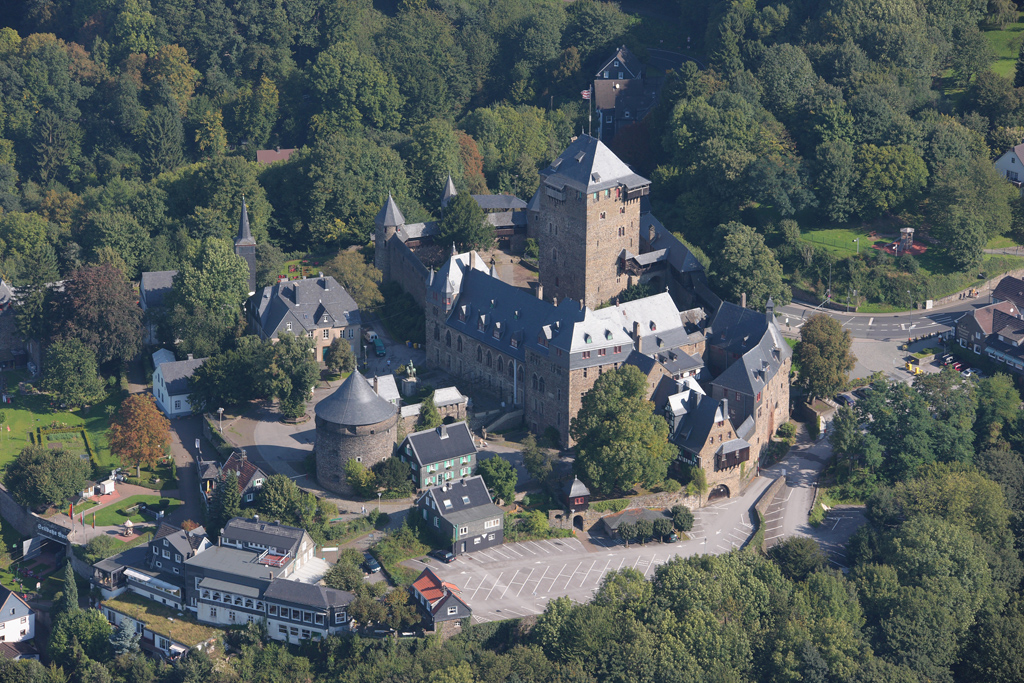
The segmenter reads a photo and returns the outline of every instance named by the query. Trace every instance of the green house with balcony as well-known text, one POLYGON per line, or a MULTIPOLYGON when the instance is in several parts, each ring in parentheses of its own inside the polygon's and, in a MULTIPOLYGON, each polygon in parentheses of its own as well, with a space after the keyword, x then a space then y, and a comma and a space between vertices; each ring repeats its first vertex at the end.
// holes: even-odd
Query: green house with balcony
POLYGON ((477 465, 477 449, 467 423, 463 421, 417 432, 407 436, 398 449, 397 456, 410 465, 413 484, 418 491, 473 476, 477 465))

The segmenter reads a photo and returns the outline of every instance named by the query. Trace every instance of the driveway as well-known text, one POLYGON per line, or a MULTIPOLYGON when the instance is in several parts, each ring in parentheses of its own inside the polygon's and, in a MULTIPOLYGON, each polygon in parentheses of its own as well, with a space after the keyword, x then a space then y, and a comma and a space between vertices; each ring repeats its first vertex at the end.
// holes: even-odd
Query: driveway
POLYGON ((822 308, 798 302, 779 307, 778 311, 782 316, 779 320, 781 332, 789 336, 797 336, 803 323, 814 314, 823 313, 835 318, 849 331, 854 338, 894 341, 936 333, 942 333, 951 330, 957 319, 965 313, 989 304, 991 299, 986 296, 979 299, 969 299, 931 310, 910 311, 893 314, 850 313, 822 308))

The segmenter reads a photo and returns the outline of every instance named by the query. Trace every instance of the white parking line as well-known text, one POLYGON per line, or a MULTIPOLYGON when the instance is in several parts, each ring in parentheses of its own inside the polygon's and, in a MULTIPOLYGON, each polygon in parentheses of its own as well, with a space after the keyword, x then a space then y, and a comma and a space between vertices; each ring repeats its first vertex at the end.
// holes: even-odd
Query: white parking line
POLYGON ((505 594, 508 590, 514 583, 517 576, 518 576, 519 570, 517 570, 510 581, 508 583, 502 593, 499 599, 503 599, 505 594))
POLYGON ((520 587, 516 594, 517 598, 526 586, 535 570, 535 568, 530 568, 530 574, 526 578, 523 583, 520 587))
POLYGON ((497 580, 496 580, 494 585, 488 592, 487 597, 484 598, 485 602, 490 600, 490 596, 494 589, 499 585, 501 577, 504 572, 500 573, 497 580))

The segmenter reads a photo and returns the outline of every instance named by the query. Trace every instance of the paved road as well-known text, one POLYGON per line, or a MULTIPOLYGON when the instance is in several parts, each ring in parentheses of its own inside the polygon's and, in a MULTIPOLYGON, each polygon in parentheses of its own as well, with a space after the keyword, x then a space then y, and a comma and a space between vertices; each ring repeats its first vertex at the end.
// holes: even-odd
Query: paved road
POLYGON ((854 338, 897 341, 910 337, 916 337, 951 330, 954 322, 966 312, 988 304, 989 297, 960 302, 940 309, 889 314, 850 313, 819 308, 801 303, 794 303, 777 309, 784 315, 779 319, 782 331, 795 336, 804 322, 814 314, 824 313, 836 319, 849 330, 854 338))

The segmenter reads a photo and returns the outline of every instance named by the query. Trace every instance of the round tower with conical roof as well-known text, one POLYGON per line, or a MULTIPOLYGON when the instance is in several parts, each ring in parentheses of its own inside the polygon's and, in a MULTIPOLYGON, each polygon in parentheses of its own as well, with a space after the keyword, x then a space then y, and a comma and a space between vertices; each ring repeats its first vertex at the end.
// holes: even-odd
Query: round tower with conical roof
POLYGON ((390 192, 388 198, 375 218, 375 266, 382 274, 385 283, 390 281, 390 254, 388 242, 396 233, 399 228, 405 224, 405 220, 390 192))
POLYGON ((315 418, 316 434, 314 450, 318 482, 326 489, 344 495, 352 491, 345 478, 345 467, 351 459, 360 462, 368 469, 392 455, 399 410, 391 403, 380 397, 359 372, 353 372, 336 391, 315 406, 315 418))

